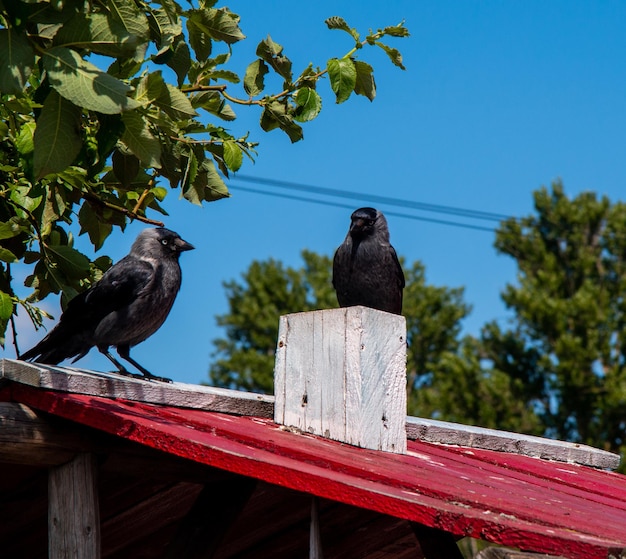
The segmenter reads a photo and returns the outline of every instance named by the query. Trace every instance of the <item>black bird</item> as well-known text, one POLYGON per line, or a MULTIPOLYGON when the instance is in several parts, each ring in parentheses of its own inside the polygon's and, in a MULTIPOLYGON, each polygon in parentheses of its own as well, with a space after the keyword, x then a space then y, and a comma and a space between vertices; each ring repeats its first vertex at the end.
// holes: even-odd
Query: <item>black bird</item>
POLYGON ((193 249, 192 245, 182 239, 174 232, 164 228, 144 229, 132 245, 130 253, 106 271, 95 285, 75 297, 69 302, 58 323, 37 345, 22 355, 21 359, 53 365, 72 357, 74 362, 86 355, 94 346, 114 363, 120 374, 138 377, 166 381, 170 380, 152 374, 129 356, 130 348, 140 343, 156 332, 168 316, 180 287, 182 278, 179 259, 181 252, 193 249), (110 346, 116 347, 119 356, 136 367, 144 376, 130 373, 109 351, 110 346))
POLYGON ((336 291, 338 302, 341 307, 361 305, 401 315, 402 309, 403 289, 405 285, 405 278, 395 251, 390 242, 387 222, 382 212, 370 207, 358 209, 352 213, 350 229, 343 243, 335 252, 333 263, 333 285, 336 291))

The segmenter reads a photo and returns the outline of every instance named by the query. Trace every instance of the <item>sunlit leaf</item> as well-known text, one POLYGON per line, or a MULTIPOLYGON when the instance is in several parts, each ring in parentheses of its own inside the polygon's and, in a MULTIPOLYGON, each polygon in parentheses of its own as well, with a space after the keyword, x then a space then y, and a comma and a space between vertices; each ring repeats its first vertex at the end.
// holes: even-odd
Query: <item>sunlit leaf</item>
POLYGON ((9 320, 13 312, 14 304, 11 296, 3 291, 0 291, 0 319, 5 320, 9 320))
POLYGON ((337 57, 329 60, 327 66, 331 87, 336 96, 336 101, 338 104, 347 100, 350 96, 355 87, 356 83, 357 72, 353 61, 348 58, 337 59, 337 57))
POLYGON ((257 59, 249 64, 246 70, 244 80, 244 88, 247 94, 251 96, 256 96, 263 92, 265 86, 264 81, 264 77, 269 71, 267 64, 261 59, 257 59))
POLYGON ((43 56, 44 66, 49 76, 50 84, 57 90, 59 94, 78 106, 106 114, 115 114, 140 106, 137 102, 126 95, 132 89, 127 84, 102 71, 92 64, 82 59, 78 53, 66 47, 54 47, 45 51, 43 56))
POLYGON ((299 122, 306 122, 312 120, 317 117, 322 107, 322 100, 318 93, 314 90, 307 87, 304 87, 299 89, 294 99, 296 105, 296 109, 293 118, 299 122))
POLYGON ((372 66, 362 61, 356 60, 354 63, 357 75, 354 89, 355 93, 366 97, 371 101, 373 101, 376 95, 376 87, 374 79, 372 66))

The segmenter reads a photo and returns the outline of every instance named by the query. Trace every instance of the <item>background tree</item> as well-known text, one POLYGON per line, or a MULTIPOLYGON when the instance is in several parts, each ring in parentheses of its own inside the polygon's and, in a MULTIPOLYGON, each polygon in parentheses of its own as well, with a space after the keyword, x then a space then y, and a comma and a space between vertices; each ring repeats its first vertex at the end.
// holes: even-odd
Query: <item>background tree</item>
POLYGON ((497 232, 496 249, 515 258, 519 269, 517 285, 508 284, 501 297, 513 313, 508 330, 503 330, 495 323, 488 324, 483 331, 482 340, 485 356, 491 360, 493 368, 507 375, 516 394, 537 412, 548 435, 618 451, 623 449, 626 423, 626 204, 612 203, 605 197, 599 198, 593 193, 584 193, 571 200, 565 195, 561 184, 557 181, 549 192, 545 187, 534 193, 536 215, 504 222, 497 232))
POLYGON ((168 193, 165 183, 195 205, 229 196, 224 179, 241 167, 245 157, 254 157, 256 144, 245 134, 234 136, 221 124, 236 119, 232 105, 261 107, 260 127, 265 131, 281 129, 294 142, 303 138, 301 124, 315 118, 322 108, 317 82, 326 75, 337 103, 345 102, 353 92, 373 100, 376 94, 372 66, 357 58, 365 46, 381 47, 395 65, 402 68, 401 54, 380 39, 409 35, 403 23, 361 36, 338 16, 327 19, 327 27, 344 31, 350 43, 346 55, 328 60, 324 67, 309 66, 297 74, 281 46, 268 37, 258 44, 255 60, 249 64, 242 78, 227 68, 233 46, 245 37, 239 26, 240 18, 226 8, 215 8, 216 0, 201 0, 183 5, 173 0, 41 0, 0 0, 0 344, 18 305, 24 307, 37 327, 45 316, 34 304, 51 293, 61 293, 63 304, 99 277, 111 262, 104 256, 93 262, 73 248, 74 219, 98 250, 115 227, 123 229, 131 218, 158 225, 162 223, 147 216, 148 210, 165 214, 160 204, 168 193), (23 299, 15 295, 10 266, 18 261, 33 268, 25 283, 33 292, 23 299), (281 83, 278 93, 265 92, 265 77, 273 72, 281 83), (175 83, 165 80, 171 74, 175 83))
POLYGON ((332 260, 326 256, 321 256, 306 250, 301 253, 305 267, 298 269, 284 267, 282 263, 272 259, 265 261, 254 261, 242 276, 243 284, 233 280, 224 284, 229 305, 229 313, 217 317, 217 323, 225 329, 226 338, 214 340, 215 351, 213 355, 215 361, 210 365, 209 374, 210 384, 222 387, 273 394, 273 374, 279 316, 290 313, 338 307, 331 281, 332 260))

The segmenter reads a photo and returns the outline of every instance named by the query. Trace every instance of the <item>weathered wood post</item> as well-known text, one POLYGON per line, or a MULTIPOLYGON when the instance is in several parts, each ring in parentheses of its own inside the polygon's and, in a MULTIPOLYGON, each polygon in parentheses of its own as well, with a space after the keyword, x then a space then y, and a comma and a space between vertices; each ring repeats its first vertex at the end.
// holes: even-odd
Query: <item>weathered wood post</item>
POLYGON ((48 494, 48 523, 49 559, 100 559, 100 524, 96 475, 97 465, 95 455, 83 452, 65 464, 51 468, 49 472, 48 494))
POLYGON ((406 322, 404 317, 365 307, 359 306, 291 314, 281 317, 275 368, 275 422, 360 447, 397 453, 406 453, 406 322))

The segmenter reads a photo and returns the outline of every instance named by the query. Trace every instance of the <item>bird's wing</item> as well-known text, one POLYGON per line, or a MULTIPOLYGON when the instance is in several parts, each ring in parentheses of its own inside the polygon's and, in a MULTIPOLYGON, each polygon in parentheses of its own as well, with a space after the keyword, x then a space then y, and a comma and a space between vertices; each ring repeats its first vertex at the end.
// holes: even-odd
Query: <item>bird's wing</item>
POLYGON ((107 314, 125 307, 135 300, 145 287, 150 283, 154 276, 154 269, 149 262, 130 256, 126 256, 107 271, 96 285, 85 293, 85 297, 81 300, 77 298, 73 299, 68 306, 66 313, 83 313, 87 312, 98 321, 107 314))
POLYGON ((398 281, 401 288, 405 288, 405 278, 404 273, 396 253, 394 247, 390 245, 390 251, 395 268, 398 281))

